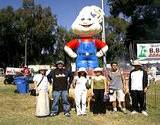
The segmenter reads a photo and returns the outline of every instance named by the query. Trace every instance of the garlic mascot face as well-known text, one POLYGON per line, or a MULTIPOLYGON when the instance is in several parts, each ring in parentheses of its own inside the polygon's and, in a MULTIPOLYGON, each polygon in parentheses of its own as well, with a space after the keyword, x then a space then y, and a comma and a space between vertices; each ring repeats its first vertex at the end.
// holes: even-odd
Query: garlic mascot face
POLYGON ((102 29, 101 23, 104 15, 103 11, 99 7, 95 6, 85 6, 80 12, 76 19, 73 23, 72 26, 72 32, 80 36, 80 39, 74 39, 70 41, 65 45, 64 49, 65 51, 70 57, 75 58, 76 58, 76 68, 78 69, 82 67, 88 69, 93 69, 99 67, 98 58, 98 57, 102 57, 106 52, 108 49, 108 47, 106 43, 105 42, 98 39, 91 38, 93 37, 91 36, 98 34, 102 29))
POLYGON ((79 14, 75 21, 73 22, 72 27, 73 33, 74 33, 82 37, 85 37, 92 36, 99 33, 102 29, 102 26, 99 24, 103 21, 102 20, 104 14, 102 10, 98 7, 94 6, 87 6, 86 8, 85 6, 79 14))

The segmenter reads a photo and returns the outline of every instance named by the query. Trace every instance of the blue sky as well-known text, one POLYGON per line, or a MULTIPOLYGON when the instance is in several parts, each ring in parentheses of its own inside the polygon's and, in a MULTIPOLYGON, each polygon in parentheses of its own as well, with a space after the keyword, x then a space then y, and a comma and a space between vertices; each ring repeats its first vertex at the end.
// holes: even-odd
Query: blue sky
MULTIPOLYGON (((96 5, 100 7, 101 7, 101 0, 35 0, 35 4, 40 4, 44 7, 48 7, 48 5, 51 9, 53 14, 57 16, 58 22, 58 24, 68 29, 70 29, 73 22, 78 15, 79 11, 84 7, 90 5, 96 5)), ((9 5, 13 6, 16 9, 22 6, 22 0, 0 0, 0 9, 4 8, 9 5)), ((104 0, 105 8, 105 14, 108 15, 109 15, 109 9, 106 5, 107 0, 104 0)))

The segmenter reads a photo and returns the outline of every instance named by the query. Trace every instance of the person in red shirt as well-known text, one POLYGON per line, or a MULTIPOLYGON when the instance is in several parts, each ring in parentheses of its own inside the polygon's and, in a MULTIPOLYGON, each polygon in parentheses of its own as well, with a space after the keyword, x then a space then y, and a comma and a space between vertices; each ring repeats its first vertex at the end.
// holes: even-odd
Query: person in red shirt
POLYGON ((24 66, 23 73, 25 76, 29 76, 30 75, 30 71, 29 68, 25 67, 24 66))

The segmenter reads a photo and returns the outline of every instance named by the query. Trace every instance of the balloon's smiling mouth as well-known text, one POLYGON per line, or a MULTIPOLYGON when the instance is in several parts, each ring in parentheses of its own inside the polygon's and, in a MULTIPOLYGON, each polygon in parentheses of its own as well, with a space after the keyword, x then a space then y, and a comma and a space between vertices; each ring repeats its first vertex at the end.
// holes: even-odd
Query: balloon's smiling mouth
POLYGON ((82 25, 80 26, 86 27, 90 27, 92 24, 88 25, 82 25))

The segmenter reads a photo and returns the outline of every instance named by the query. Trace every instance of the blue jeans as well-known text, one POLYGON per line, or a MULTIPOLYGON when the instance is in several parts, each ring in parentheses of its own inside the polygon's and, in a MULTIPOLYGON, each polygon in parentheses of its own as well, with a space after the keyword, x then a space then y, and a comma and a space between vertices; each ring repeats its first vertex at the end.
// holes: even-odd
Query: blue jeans
POLYGON ((70 109, 70 105, 68 101, 68 91, 66 90, 62 90, 64 91, 53 91, 53 98, 52 111, 50 112, 54 113, 58 113, 59 109, 58 110, 59 106, 58 107, 59 103, 60 96, 62 100, 64 113, 69 113, 70 109))

